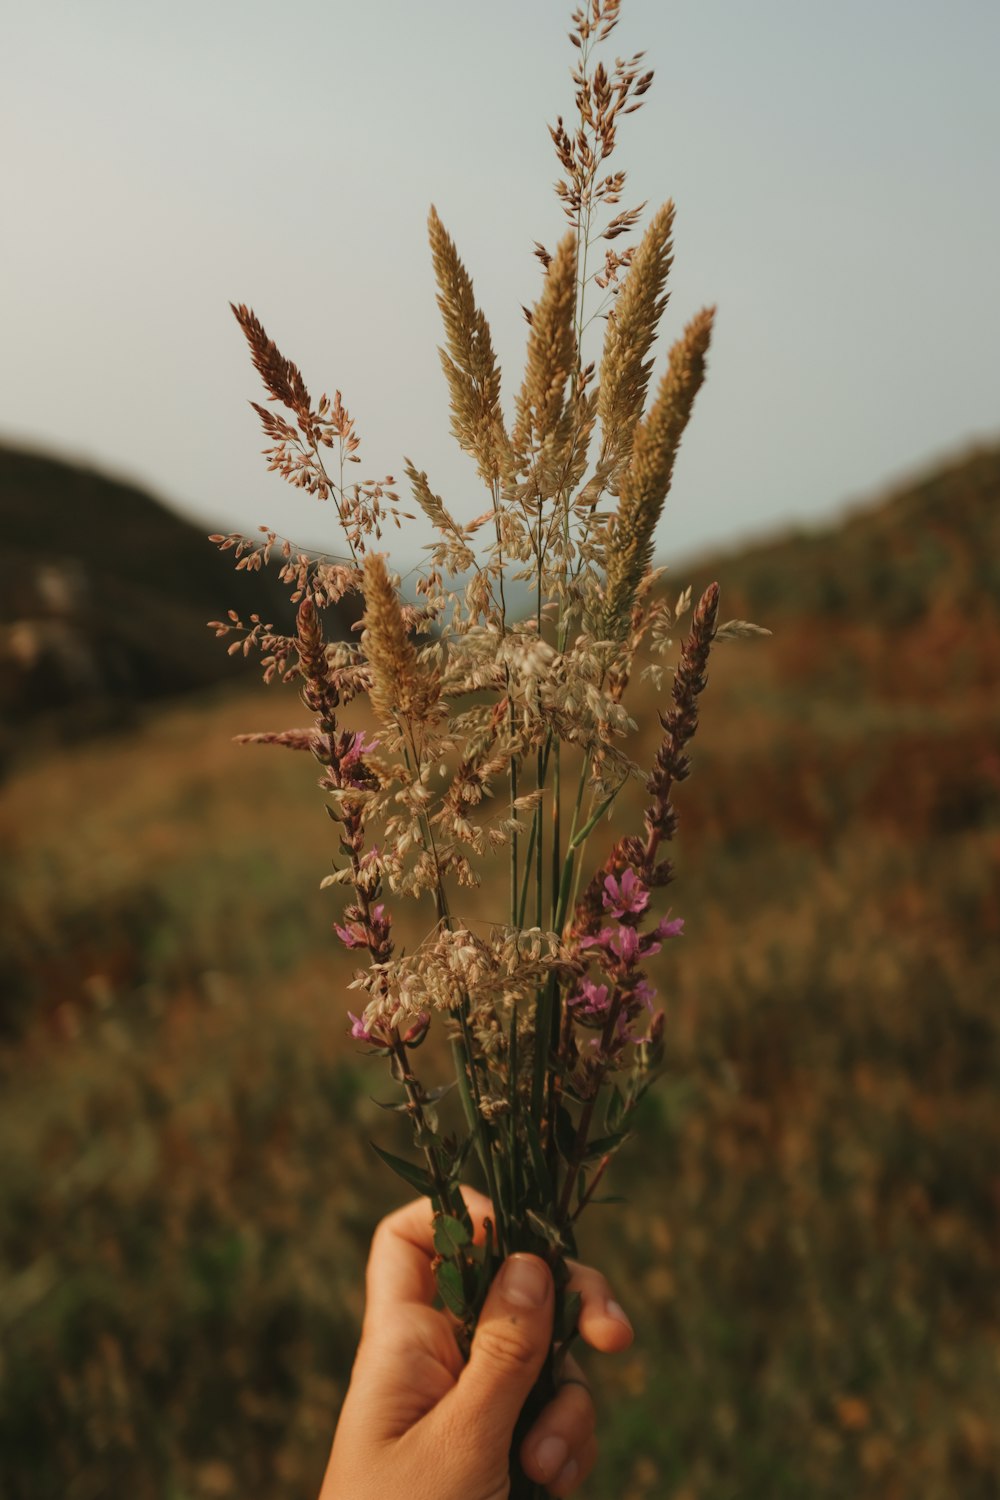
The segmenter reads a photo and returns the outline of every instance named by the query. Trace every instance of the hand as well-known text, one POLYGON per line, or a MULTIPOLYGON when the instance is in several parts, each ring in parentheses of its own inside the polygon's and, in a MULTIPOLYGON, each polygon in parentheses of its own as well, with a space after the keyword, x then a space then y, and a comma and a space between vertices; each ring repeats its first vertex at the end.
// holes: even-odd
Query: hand
MULTIPOLYGON (((467 1365, 457 1348, 451 1316, 434 1308, 432 1210, 428 1199, 420 1199, 386 1217, 375 1231, 367 1271, 367 1301, 361 1341, 333 1444, 320 1500, 505 1500, 509 1495, 509 1453, 516 1421, 544 1363, 553 1333, 554 1289, 549 1267, 537 1256, 516 1253, 504 1262, 485 1301, 467 1365)), ((556 1497, 571 1496, 593 1467, 597 1455, 594 1406, 578 1365, 567 1357, 559 1389, 523 1440, 519 1454, 526 1474, 556 1497)), ((602 1275, 572 1262, 570 1287, 581 1292, 579 1327, 582 1338, 595 1349, 611 1353, 628 1347, 634 1334, 602 1275)), ((480 1194, 462 1189, 480 1244, 491 1203, 480 1194)))

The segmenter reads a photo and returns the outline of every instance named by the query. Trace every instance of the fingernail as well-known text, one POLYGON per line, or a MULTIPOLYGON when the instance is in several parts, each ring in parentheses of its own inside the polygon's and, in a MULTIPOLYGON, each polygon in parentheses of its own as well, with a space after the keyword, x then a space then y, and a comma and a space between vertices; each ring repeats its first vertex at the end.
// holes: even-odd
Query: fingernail
POLYGON ((630 1320, 624 1310, 618 1302, 610 1299, 606 1304, 606 1313, 608 1317, 624 1325, 630 1332, 634 1331, 630 1320))
POLYGON ((547 1270, 538 1260, 516 1253, 507 1259, 501 1272, 500 1289, 506 1300, 517 1306, 537 1308, 542 1306, 547 1299, 550 1279, 547 1270))
POLYGON ((559 1474, 555 1482, 557 1486, 561 1487, 574 1481, 578 1473, 579 1469, 578 1463, 575 1459, 571 1459, 562 1470, 559 1474))
POLYGON ((568 1456, 568 1445, 562 1437, 551 1435, 543 1440, 539 1445, 536 1451, 536 1461, 546 1480, 551 1478, 560 1471, 568 1456))

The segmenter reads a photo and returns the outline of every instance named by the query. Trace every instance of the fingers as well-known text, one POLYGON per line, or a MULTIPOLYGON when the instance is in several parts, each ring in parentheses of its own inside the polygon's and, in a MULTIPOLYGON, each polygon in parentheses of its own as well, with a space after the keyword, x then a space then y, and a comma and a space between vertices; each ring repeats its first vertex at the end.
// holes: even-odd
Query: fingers
POLYGON ((477 1433, 479 1443, 494 1443, 499 1454, 508 1452, 517 1418, 542 1368, 551 1343, 554 1308, 554 1289, 550 1269, 540 1257, 516 1253, 505 1260, 489 1291, 478 1320, 467 1365, 453 1390, 449 1392, 437 1409, 446 1425, 477 1433))
MULTIPOLYGON (((433 1210, 427 1197, 410 1202, 380 1221, 373 1238, 367 1273, 367 1305, 370 1312, 378 1312, 403 1302, 431 1305, 436 1292, 431 1266, 433 1254, 433 1210)), ((571 1260, 569 1289, 581 1293, 579 1327, 583 1340, 601 1352, 617 1352, 630 1346, 634 1336, 632 1327, 604 1275, 592 1268, 571 1260)), ((476 1190, 462 1186, 461 1191, 472 1220, 475 1241, 483 1243, 485 1219, 493 1215, 490 1200, 476 1190)))
POLYGON ((595 1438, 591 1438, 584 1446, 580 1453, 571 1459, 556 1480, 548 1485, 549 1493, 560 1498, 572 1495, 591 1472, 598 1456, 598 1446, 595 1438))
POLYGON ((599 1271, 574 1261, 567 1261, 570 1271, 569 1289, 581 1293, 579 1328, 582 1338, 593 1348, 603 1352, 618 1352, 628 1347, 633 1341, 634 1331, 626 1314, 615 1298, 609 1283, 599 1271))
MULTIPOLYGON (((589 1475, 597 1460, 598 1447, 595 1435, 596 1415, 580 1366, 569 1355, 563 1367, 563 1381, 553 1401, 549 1403, 525 1439, 521 1451, 521 1463, 531 1478, 546 1485, 550 1495, 561 1498, 573 1494, 589 1475)), ((605 1277, 593 1268, 574 1261, 568 1261, 570 1272, 569 1290, 579 1292, 581 1299, 579 1322, 580 1335, 591 1347, 603 1352, 616 1352, 627 1348, 635 1338, 632 1326, 605 1277)))
MULTIPOLYGON (((433 1210, 429 1198, 420 1198, 407 1204, 385 1217, 376 1228, 372 1241, 366 1276, 366 1301, 368 1314, 377 1313, 400 1303, 412 1302, 429 1305, 434 1301, 435 1287, 431 1264, 433 1254, 433 1210)), ((472 1218, 475 1237, 480 1242, 484 1235, 484 1220, 492 1214, 488 1198, 473 1189, 464 1187, 460 1190, 472 1218)))
POLYGON ((545 1408, 523 1441, 520 1452, 522 1466, 530 1478, 548 1486, 552 1495, 569 1495, 586 1478, 594 1464, 598 1451, 595 1437, 596 1415, 592 1399, 579 1366, 571 1357, 567 1357, 563 1371, 563 1381, 554 1398, 545 1408))

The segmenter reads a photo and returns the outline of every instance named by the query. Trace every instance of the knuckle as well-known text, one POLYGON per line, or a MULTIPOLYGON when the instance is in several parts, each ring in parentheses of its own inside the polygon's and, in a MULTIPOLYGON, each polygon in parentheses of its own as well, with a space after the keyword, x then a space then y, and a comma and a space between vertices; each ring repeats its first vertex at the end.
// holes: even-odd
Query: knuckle
POLYGON ((573 1262, 569 1286, 581 1292, 584 1297, 609 1296, 611 1290, 609 1282, 603 1273, 592 1267, 578 1262, 573 1262))
POLYGON ((493 1318, 481 1325, 475 1338, 480 1347, 480 1353, 492 1362, 510 1367, 530 1366, 537 1359, 537 1344, 530 1331, 517 1317, 510 1315, 493 1318))
POLYGON ((397 1213, 392 1213, 382 1218, 377 1224, 371 1238, 371 1251, 377 1251, 384 1248, 394 1235, 395 1226, 398 1221, 397 1213))

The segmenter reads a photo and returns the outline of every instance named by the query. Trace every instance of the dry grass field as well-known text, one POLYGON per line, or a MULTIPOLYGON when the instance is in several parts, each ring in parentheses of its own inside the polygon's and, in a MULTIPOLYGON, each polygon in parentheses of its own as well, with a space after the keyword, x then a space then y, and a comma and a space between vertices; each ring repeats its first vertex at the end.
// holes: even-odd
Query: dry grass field
MULTIPOLYGON (((657 974, 668 1003, 667 1075, 645 1103, 644 1130, 615 1163, 626 1206, 597 1208, 584 1232, 586 1256, 609 1270, 640 1331, 632 1353, 598 1373, 604 1449, 592 1500, 987 1500, 1000 1490, 1000 1310, 998 1306, 1000 893, 1000 452, 983 452, 821 536, 795 538, 712 564, 723 585, 723 617, 744 613, 774 628, 773 639, 717 648, 690 777, 678 796, 681 824, 673 911, 688 923, 657 974)), ((365 1242, 398 1186, 375 1162, 369 1138, 393 1146, 394 1118, 376 1107, 386 1084, 345 1034, 344 961, 329 933, 338 897, 317 889, 334 850, 306 758, 232 745, 234 732, 302 721, 295 700, 245 687, 149 712, 127 736, 66 745, 18 766, 0 791, 0 1162, 0 1449, 4 1500, 224 1500, 314 1496, 355 1339, 365 1242)))

